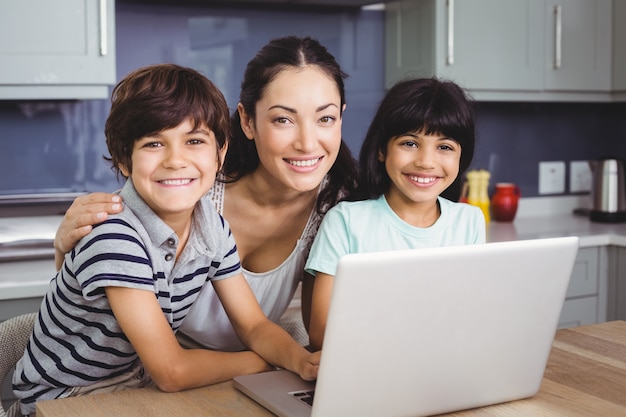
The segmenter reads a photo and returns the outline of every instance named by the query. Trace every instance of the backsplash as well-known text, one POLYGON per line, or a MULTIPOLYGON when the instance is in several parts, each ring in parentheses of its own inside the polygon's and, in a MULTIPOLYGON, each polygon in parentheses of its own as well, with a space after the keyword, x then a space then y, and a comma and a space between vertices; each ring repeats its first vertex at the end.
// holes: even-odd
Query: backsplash
MULTIPOLYGON (((384 92, 384 10, 348 11, 272 11, 194 7, 159 6, 118 2, 116 15, 118 80, 135 68, 159 62, 172 62, 196 68, 213 80, 223 92, 231 108, 235 108, 245 65, 262 45, 273 38, 290 34, 316 37, 333 53, 349 76, 346 81, 347 107, 343 123, 344 138, 356 156, 368 125, 384 92)), ((81 101, 0 101, 0 197, 19 194, 66 193, 116 190, 120 185, 103 156, 107 153, 103 130, 109 107, 108 100, 85 100, 81 101)), ((538 161, 564 161, 593 159, 608 155, 626 158, 626 122, 622 121, 626 108, 626 103, 476 103, 476 114, 478 143, 473 167, 492 171, 492 182, 517 182, 524 197, 538 196, 538 161)))

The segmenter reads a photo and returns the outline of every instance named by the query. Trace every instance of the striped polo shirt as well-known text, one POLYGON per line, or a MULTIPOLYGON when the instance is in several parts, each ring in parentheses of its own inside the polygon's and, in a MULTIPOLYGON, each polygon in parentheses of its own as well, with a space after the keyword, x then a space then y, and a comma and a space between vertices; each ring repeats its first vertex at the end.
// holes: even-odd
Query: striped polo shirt
POLYGON ((111 216, 80 241, 72 251, 66 255, 62 268, 51 281, 49 289, 41 305, 35 327, 24 355, 17 365, 13 380, 13 388, 22 405, 22 413, 35 413, 35 400, 52 399, 67 396, 71 387, 87 385, 128 372, 138 359, 136 352, 122 331, 112 312, 104 291, 107 286, 125 287, 152 291, 173 331, 177 330, 203 286, 213 279, 225 279, 241 272, 241 266, 235 243, 228 224, 207 199, 201 199, 194 211, 190 236, 176 263, 178 236, 149 207, 138 195, 130 179, 120 192, 126 208, 119 214, 111 216))

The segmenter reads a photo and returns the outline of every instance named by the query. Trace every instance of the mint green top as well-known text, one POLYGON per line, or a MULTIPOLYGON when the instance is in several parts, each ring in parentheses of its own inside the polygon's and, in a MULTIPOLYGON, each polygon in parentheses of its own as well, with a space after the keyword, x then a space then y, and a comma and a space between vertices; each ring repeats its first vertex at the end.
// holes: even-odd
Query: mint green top
POLYGON ((425 228, 415 227, 405 222, 392 211, 383 194, 379 199, 354 202, 342 202, 328 211, 323 220, 313 244, 305 267, 306 271, 314 275, 319 272, 335 276, 338 263, 341 256, 352 253, 368 252, 417 248, 485 243, 486 239, 486 226, 484 216, 479 208, 463 203, 455 203, 441 197, 437 198, 441 209, 441 216, 432 226, 425 228))

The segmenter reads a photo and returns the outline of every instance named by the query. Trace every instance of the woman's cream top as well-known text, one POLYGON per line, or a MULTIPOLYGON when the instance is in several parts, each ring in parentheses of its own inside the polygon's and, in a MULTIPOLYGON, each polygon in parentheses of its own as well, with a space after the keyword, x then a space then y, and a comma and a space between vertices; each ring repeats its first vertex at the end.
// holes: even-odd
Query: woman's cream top
MULTIPOLYGON (((257 273, 243 269, 243 273, 263 310, 269 319, 277 323, 287 308, 304 274, 304 266, 313 241, 322 218, 314 208, 305 227, 293 250, 285 261, 276 268, 267 272, 257 273)), ((228 318, 216 293, 211 285, 203 286, 200 294, 181 325, 179 331, 203 346, 211 349, 225 351, 238 351, 246 349, 237 336, 228 318)), ((206 197, 213 201, 218 212, 223 214, 225 184, 217 180, 206 197)))

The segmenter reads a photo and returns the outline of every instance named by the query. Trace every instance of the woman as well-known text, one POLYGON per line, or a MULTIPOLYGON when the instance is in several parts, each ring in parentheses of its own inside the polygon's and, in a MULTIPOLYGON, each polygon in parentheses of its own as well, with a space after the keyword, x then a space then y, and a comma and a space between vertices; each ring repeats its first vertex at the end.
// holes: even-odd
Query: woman
MULTIPOLYGON (((303 321, 308 324, 312 278, 304 274, 304 265, 313 239, 325 212, 356 186, 356 164, 341 136, 342 113, 345 108, 344 74, 332 55, 314 39, 289 36, 273 40, 263 47, 247 66, 242 84, 239 104, 232 120, 234 133, 224 163, 223 174, 207 195, 230 224, 244 268, 244 274, 266 315, 275 323, 283 315, 299 283, 303 278, 303 321)), ((237 337, 214 291, 208 285, 178 330, 203 346, 216 350, 235 351, 245 349, 237 337)), ((91 231, 91 225, 103 221, 109 213, 116 213, 122 210, 118 195, 95 193, 77 198, 68 210, 55 238, 58 267, 65 252, 71 250, 78 240, 91 231)))

